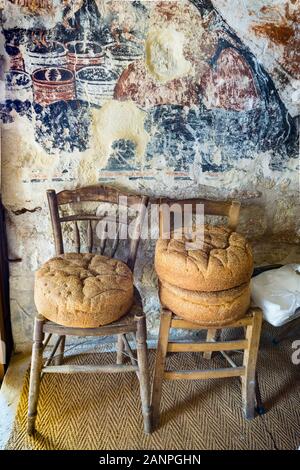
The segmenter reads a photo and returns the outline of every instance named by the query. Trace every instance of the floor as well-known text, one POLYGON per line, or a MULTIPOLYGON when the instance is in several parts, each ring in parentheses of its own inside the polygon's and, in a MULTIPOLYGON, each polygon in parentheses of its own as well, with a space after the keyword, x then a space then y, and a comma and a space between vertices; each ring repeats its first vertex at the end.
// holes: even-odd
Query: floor
MULTIPOLYGON (((205 448, 216 449, 228 448, 247 449, 298 449, 300 442, 300 375, 299 367, 291 364, 292 340, 288 339, 275 347, 271 342, 273 332, 265 328, 262 335, 259 362, 262 390, 269 413, 250 422, 244 419, 241 410, 239 383, 220 380, 210 381, 177 382, 165 386, 162 420, 163 427, 149 438, 145 438, 141 432, 142 424, 140 413, 132 413, 132 408, 138 406, 138 387, 134 378, 123 379, 115 377, 109 386, 104 380, 88 381, 85 377, 85 391, 74 405, 74 387, 82 387, 83 382, 63 376, 45 382, 42 388, 41 411, 38 423, 39 435, 36 440, 28 440, 24 431, 24 425, 27 399, 23 389, 23 403, 19 436, 15 433, 9 444, 10 448, 62 449, 67 448, 138 448, 147 449, 172 448, 201 449, 205 448), (132 422, 130 432, 124 436, 125 424, 121 429, 112 424, 112 418, 116 412, 115 401, 124 404, 121 412, 121 406, 117 411, 121 413, 122 424, 132 422), (73 432, 74 417, 79 425, 86 428, 86 422, 93 422, 93 429, 88 427, 82 435, 73 432), (62 408, 48 407, 50 396, 56 403, 61 399, 64 403, 62 408), (44 423, 54 422, 54 429, 47 430, 44 423), (65 423, 70 419, 70 429, 66 429, 65 423), (94 441, 95 432, 100 440, 94 441)), ((5 448, 14 425, 17 408, 30 358, 29 352, 14 356, 0 393, 0 448, 5 448)), ((184 359, 193 368, 200 357, 193 355, 184 359)), ((97 354, 83 354, 83 361, 98 361, 97 354)), ((151 366, 153 370, 154 352, 150 352, 151 366)), ((216 359, 215 365, 220 366, 221 359, 216 359)), ((76 348, 69 352, 69 361, 76 348)), ((28 376, 25 383, 28 390, 28 376)), ((106 361, 110 354, 106 354, 106 361)))
POLYGON ((25 375, 28 369, 30 361, 30 350, 28 349, 23 352, 13 355, 11 361, 0 390, 0 450, 4 450, 10 434, 12 430, 23 385, 25 375))
MULTIPOLYGON (((0 451, 5 448, 12 430, 18 407, 27 370, 30 366, 31 354, 31 346, 29 345, 24 347, 23 351, 12 355, 9 367, 6 373, 3 381, 0 385, 0 451)), ((78 354, 82 352, 91 352, 94 348, 95 344, 95 340, 89 338, 88 341, 81 341, 80 343, 76 344, 71 343, 67 349, 67 355, 78 354)), ((111 339, 108 338, 101 342, 101 349, 104 351, 111 351, 111 339), (108 347, 104 347, 106 343, 108 347)), ((149 347, 154 347, 156 342, 150 341, 149 347)), ((47 351, 51 351, 49 347, 47 351)))

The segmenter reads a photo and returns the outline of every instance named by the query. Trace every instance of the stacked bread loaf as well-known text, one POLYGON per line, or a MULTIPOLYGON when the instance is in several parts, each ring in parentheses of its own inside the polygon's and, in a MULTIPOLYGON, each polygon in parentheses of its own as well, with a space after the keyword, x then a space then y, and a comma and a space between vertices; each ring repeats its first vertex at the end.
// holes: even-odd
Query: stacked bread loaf
POLYGON ((204 326, 222 326, 242 317, 248 309, 250 302, 250 289, 249 284, 253 269, 253 260, 251 248, 244 237, 226 227, 206 224, 195 234, 192 239, 185 234, 179 237, 175 232, 169 239, 160 238, 156 244, 155 261, 155 267, 160 283, 160 299, 162 304, 177 315, 193 322, 200 323, 204 326))

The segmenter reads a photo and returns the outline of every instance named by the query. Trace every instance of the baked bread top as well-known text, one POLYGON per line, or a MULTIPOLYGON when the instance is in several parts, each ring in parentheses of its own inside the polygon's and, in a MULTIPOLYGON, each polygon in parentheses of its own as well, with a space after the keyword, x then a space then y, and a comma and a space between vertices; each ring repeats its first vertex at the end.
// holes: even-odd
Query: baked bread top
POLYGON ((239 233, 231 231, 228 227, 205 224, 202 231, 200 227, 192 237, 185 233, 178 238, 178 232, 174 232, 169 239, 159 239, 156 244, 155 257, 155 267, 158 277, 162 280, 183 289, 199 291, 219 291, 233 288, 249 281, 253 271, 253 259, 251 247, 244 237, 239 233))
POLYGON ((35 281, 35 301, 38 312, 50 320, 66 326, 81 327, 95 327, 113 322, 126 313, 132 304, 133 298, 133 277, 132 273, 126 264, 119 260, 95 254, 87 254, 69 253, 50 259, 36 272, 35 281))

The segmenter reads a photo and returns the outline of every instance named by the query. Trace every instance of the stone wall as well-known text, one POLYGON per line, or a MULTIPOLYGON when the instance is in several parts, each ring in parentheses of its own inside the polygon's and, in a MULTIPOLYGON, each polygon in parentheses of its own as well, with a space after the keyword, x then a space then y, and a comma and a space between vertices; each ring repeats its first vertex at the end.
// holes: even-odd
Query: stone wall
MULTIPOLYGON (((44 190, 51 188, 58 190, 94 183, 107 183, 154 196, 236 198, 242 201, 243 207, 239 230, 253 243, 256 264, 300 261, 300 238, 298 166, 299 68, 298 1, 203 0, 159 1, 58 0, 32 1, 7 0, 3 14, 3 30, 1 41, 4 69, 1 90, 2 142, 2 194, 7 213, 10 259, 21 258, 21 262, 10 263, 11 305, 14 338, 17 348, 22 348, 31 338, 34 312, 33 291, 34 270, 55 253, 44 190)), ((141 248, 135 277, 142 291, 151 335, 157 332, 159 305, 156 292, 156 280, 152 265, 154 241, 144 241, 141 248)))

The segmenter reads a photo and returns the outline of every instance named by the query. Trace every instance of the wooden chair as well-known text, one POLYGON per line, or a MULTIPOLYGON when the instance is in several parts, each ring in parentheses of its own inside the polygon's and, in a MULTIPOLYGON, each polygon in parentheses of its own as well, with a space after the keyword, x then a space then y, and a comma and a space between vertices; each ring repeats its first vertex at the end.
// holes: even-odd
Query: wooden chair
MULTIPOLYGON (((186 380, 235 377, 241 377, 243 407, 246 416, 249 420, 254 417, 255 409, 256 382, 255 377, 256 364, 262 320, 262 314, 259 308, 250 308, 244 318, 218 329, 214 327, 208 328, 199 324, 192 323, 174 315, 170 310, 162 306, 159 335, 152 393, 152 406, 153 428, 159 426, 161 396, 163 380, 186 380), (167 353, 188 352, 202 352, 205 359, 210 359, 213 352, 219 351, 231 367, 205 370, 181 370, 173 371, 165 370, 165 366, 167 353), (170 328, 177 329, 200 330, 207 330, 206 342, 191 342, 187 343, 169 341, 170 328), (246 338, 232 341, 220 341, 220 332, 226 328, 241 328, 243 326, 246 338), (227 352, 238 350, 244 351, 242 366, 237 366, 227 352)), ((196 204, 204 204, 205 215, 224 216, 228 217, 228 225, 233 231, 237 227, 240 209, 240 203, 235 201, 211 201, 198 199, 186 200, 177 200, 161 199, 161 203, 169 205, 176 203, 177 207, 189 204, 195 214, 196 204)), ((161 205, 159 224, 161 237, 164 232, 164 214, 163 205, 161 205)))
MULTIPOLYGON (((28 434, 34 433, 41 376, 45 373, 105 373, 136 372, 140 383, 140 390, 145 433, 149 433, 151 429, 149 372, 147 360, 146 321, 138 291, 135 289, 135 300, 134 305, 130 312, 119 320, 108 325, 97 328, 76 328, 66 327, 47 320, 42 316, 38 314, 35 320, 29 390, 28 434), (116 364, 109 365, 62 365, 63 361, 65 340, 66 335, 77 336, 100 336, 117 335, 117 359, 116 364), (52 352, 43 366, 43 351, 53 334, 59 335, 52 352), (133 353, 126 336, 129 332, 135 336, 137 351, 137 358, 133 353), (123 353, 130 357, 131 364, 123 364, 123 353), (50 364, 54 358, 54 366, 50 364), (45 332, 47 336, 44 341, 45 332)), ((133 224, 134 230, 125 242, 128 248, 127 265, 133 272, 135 264, 142 226, 149 197, 127 194, 113 188, 102 186, 92 186, 73 190, 67 190, 57 193, 53 190, 48 190, 47 194, 52 224, 55 245, 56 255, 64 254, 64 250, 62 226, 63 223, 72 223, 74 227, 75 248, 78 253, 80 252, 80 233, 78 222, 87 224, 87 238, 88 252, 92 252, 94 247, 93 236, 94 229, 93 225, 104 219, 102 215, 81 214, 60 215, 61 206, 73 207, 73 203, 84 202, 109 203, 115 205, 121 203, 128 215, 128 222, 130 222, 130 209, 136 211, 133 224)), ((107 255, 113 257, 117 251, 120 239, 121 224, 126 222, 118 218, 118 228, 116 236, 112 243, 111 252, 107 255)), ((98 254, 103 254, 107 245, 103 229, 98 254)), ((110 220, 106 212, 105 223, 110 220)))

